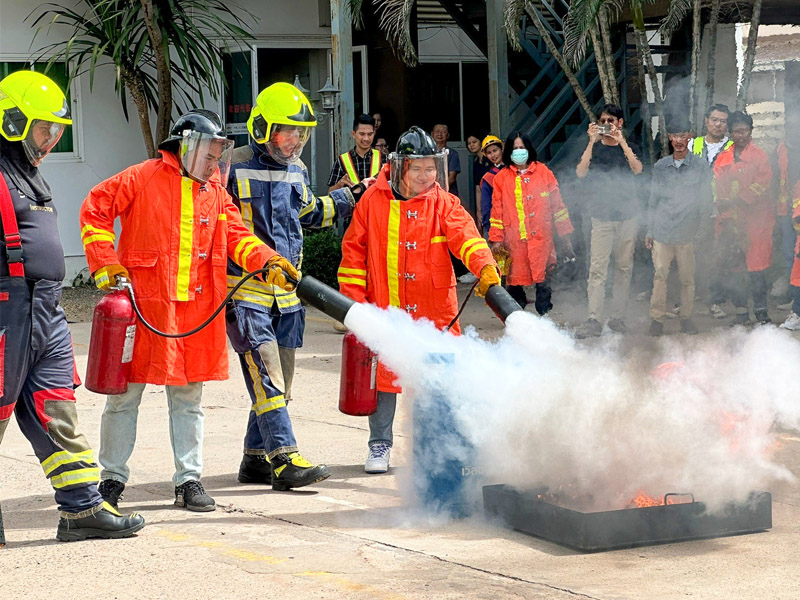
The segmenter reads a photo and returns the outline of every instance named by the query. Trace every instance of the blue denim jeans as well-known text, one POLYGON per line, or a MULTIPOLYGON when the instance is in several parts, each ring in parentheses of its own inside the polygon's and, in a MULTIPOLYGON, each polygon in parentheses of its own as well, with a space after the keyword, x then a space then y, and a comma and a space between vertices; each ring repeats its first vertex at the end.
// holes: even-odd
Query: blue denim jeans
MULTIPOLYGON (((184 386, 166 386, 170 433, 176 471, 172 481, 178 486, 190 480, 199 480, 202 472, 202 452, 204 417, 201 404, 203 382, 194 382, 184 386)), ((105 408, 101 418, 101 442, 98 461, 102 464, 101 479, 113 479, 123 483, 127 482, 130 472, 127 462, 133 451, 136 437, 138 411, 145 385, 140 383, 130 383, 126 394, 108 396, 105 408)))
POLYGON ((392 446, 393 442, 393 422, 396 410, 396 406, 397 394, 386 392, 378 392, 377 411, 368 417, 369 421, 370 434, 368 444, 370 445, 376 442, 385 442, 392 446))

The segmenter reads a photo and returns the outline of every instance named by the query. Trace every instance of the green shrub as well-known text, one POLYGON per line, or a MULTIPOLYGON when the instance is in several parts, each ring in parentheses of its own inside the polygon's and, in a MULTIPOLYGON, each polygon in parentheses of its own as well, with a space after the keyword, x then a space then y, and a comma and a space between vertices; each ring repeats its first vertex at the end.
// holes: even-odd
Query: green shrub
POLYGON ((341 258, 341 240, 335 228, 331 227, 315 232, 308 232, 304 233, 302 275, 310 275, 331 287, 338 289, 337 273, 341 258))

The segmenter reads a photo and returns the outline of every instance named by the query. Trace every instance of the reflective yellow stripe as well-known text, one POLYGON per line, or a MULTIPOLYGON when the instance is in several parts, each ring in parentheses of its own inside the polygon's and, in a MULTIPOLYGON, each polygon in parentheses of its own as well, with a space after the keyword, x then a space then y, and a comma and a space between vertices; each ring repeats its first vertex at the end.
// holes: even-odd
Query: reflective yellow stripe
POLYGON ((277 395, 279 396, 272 397, 254 404, 252 409, 255 413, 257 417, 267 412, 286 406, 284 394, 277 395))
POLYGON ((109 242, 113 244, 115 240, 114 236, 110 236, 105 234, 95 234, 90 236, 84 237, 82 241, 84 247, 89 245, 91 243, 99 241, 104 241, 109 242))
POLYGON ((245 360, 247 364, 250 377, 255 396, 257 401, 256 404, 266 401, 267 396, 262 384, 259 370, 253 358, 253 351, 249 351, 244 354, 245 360))
POLYGON ((522 193, 522 184, 521 177, 517 175, 515 185, 515 194, 517 214, 519 222, 520 239, 523 240, 527 239, 527 232, 525 222, 525 216, 524 203, 522 193))
POLYGON ((308 190, 305 185, 302 187, 303 191, 303 196, 301 200, 301 208, 298 214, 298 217, 302 217, 309 213, 313 211, 315 207, 315 203, 309 201, 308 190))
POLYGON ((436 236, 431 239, 431 243, 436 243, 447 242, 447 240, 446 236, 436 236))
POLYGON ((799 206, 800 206, 800 198, 794 198, 792 202, 792 208, 795 209, 799 206))
POLYGON ((110 236, 113 242, 115 239, 115 233, 112 231, 102 229, 94 226, 89 223, 82 228, 81 233, 82 238, 88 233, 99 234, 103 235, 110 236))
POLYGON ((484 242, 483 238, 473 238, 469 239, 463 243, 461 248, 459 252, 459 256, 464 263, 465 257, 465 252, 472 246, 480 242, 484 242))
POLYGON ((240 263, 243 267, 245 265, 250 254, 254 249, 258 248, 262 245, 259 240, 259 242, 254 242, 248 245, 244 251, 241 256, 240 263))
POLYGON ((357 184, 359 181, 355 166, 349 152, 340 155, 341 160, 346 172, 350 179, 352 183, 357 184))
POLYGON ((65 472, 51 478, 51 484, 54 488, 59 489, 74 485, 85 483, 96 482, 99 480, 99 467, 88 468, 73 470, 65 472))
POLYGON ((698 137, 693 140, 692 146, 692 150, 693 154, 698 155, 702 155, 702 152, 704 144, 704 137, 698 137))
POLYGON ((323 205, 323 217, 321 227, 328 227, 332 225, 335 212, 334 203, 330 196, 324 196, 320 198, 323 205))
POLYGON ((465 256, 462 262, 463 262, 465 266, 469 267, 469 261, 471 256, 476 250, 483 249, 488 249, 488 244, 483 240, 480 241, 483 243, 473 245, 468 251, 465 256))
POLYGON ((361 286, 366 288, 366 280, 348 277, 338 277, 338 281, 341 285, 341 283, 349 283, 361 286))
POLYGON ((362 275, 366 276, 367 271, 363 269, 349 268, 345 267, 341 267, 338 269, 338 273, 343 274, 349 274, 362 275))
POLYGON ((370 176, 373 177, 377 175, 380 169, 381 159, 380 151, 373 149, 372 152, 372 159, 370 171, 370 176))
POLYGON ((237 264, 242 265, 243 263, 244 253, 248 254, 254 245, 261 244, 260 239, 252 235, 244 238, 238 243, 234 251, 233 259, 237 264))
POLYGON ((254 231, 253 221, 252 214, 252 206, 250 202, 240 202, 240 212, 242 216, 242 219, 245 225, 251 232, 254 231))
POLYGON ((180 237, 176 289, 176 298, 180 301, 188 301, 192 259, 193 239, 193 219, 194 215, 193 196, 193 180, 183 176, 181 185, 180 237))
POLYGON ((544 191, 540 193, 541 198, 542 197, 549 197, 550 195, 551 194, 547 191, 544 191))
POLYGON ((41 464, 46 477, 59 467, 65 464, 82 462, 87 463, 94 463, 94 457, 92 449, 88 449, 79 453, 74 454, 67 451, 60 451, 53 454, 43 461, 41 464))
POLYGON ((555 213, 554 218, 555 221, 558 222, 565 220, 569 218, 568 210, 565 208, 555 213))
POLYGON ((390 210, 388 222, 387 243, 387 279, 389 294, 389 304, 392 306, 400 306, 399 291, 399 240, 400 218, 400 201, 392 199, 390 203, 390 210))
POLYGON ((239 194, 239 198, 251 198, 251 188, 249 179, 238 179, 237 182, 238 190, 239 194))
POLYGON ((766 189, 765 187, 760 184, 756 183, 753 183, 748 189, 757 195, 762 195, 766 189))
POLYGON ((102 268, 94 275, 95 283, 98 287, 102 287, 108 284, 110 280, 106 269, 102 268))
POLYGON ((227 215, 225 214, 219 214, 218 217, 218 221, 227 221, 227 215))
POLYGON ((299 297, 288 298, 276 297, 270 294, 260 294, 244 291, 241 288, 234 294, 233 299, 243 302, 246 302, 270 308, 276 303, 281 308, 288 308, 301 304, 299 297))

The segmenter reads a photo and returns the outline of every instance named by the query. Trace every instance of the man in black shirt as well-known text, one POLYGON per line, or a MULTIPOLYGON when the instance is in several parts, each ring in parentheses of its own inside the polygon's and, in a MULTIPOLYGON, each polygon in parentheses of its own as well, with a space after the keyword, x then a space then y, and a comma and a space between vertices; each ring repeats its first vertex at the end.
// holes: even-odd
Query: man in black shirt
POLYGON ((63 541, 83 540, 90 537, 117 538, 130 536, 145 525, 140 515, 123 516, 103 500, 98 490, 99 471, 92 451, 84 435, 78 432, 74 390, 80 382, 75 371, 71 337, 64 311, 59 305, 62 281, 65 275, 64 255, 57 226, 57 215, 50 188, 37 168, 58 142, 66 127, 71 124, 69 105, 63 93, 53 81, 38 72, 23 70, 11 74, 0 82, 0 275, 0 441, 13 413, 52 486, 61 512, 56 538, 63 541))
POLYGON ((638 155, 638 147, 626 140, 623 134, 623 110, 618 106, 609 104, 602 108, 598 122, 590 124, 588 130, 589 142, 576 169, 577 178, 585 180, 592 226, 588 286, 588 319, 575 333, 580 338, 599 336, 602 332, 601 322, 605 297, 605 288, 609 261, 613 252, 615 264, 613 298, 608 327, 614 332, 625 333, 627 329, 624 320, 625 310, 631 279, 639 204, 637 175, 642 172, 643 167, 638 155))

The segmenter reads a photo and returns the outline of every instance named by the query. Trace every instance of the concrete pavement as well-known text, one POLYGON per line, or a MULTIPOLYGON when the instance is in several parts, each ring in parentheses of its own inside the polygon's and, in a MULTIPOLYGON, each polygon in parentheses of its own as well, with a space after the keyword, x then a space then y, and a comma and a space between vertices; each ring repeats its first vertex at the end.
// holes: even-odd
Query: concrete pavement
MULTIPOLYGON (((298 355, 292 418, 302 453, 313 461, 327 462, 333 474, 329 480, 302 490, 281 493, 262 486, 237 484, 236 477, 249 402, 235 355, 231 359, 231 380, 207 384, 204 394, 206 417, 204 484, 219 503, 217 512, 199 515, 173 507, 172 464, 164 390, 148 386, 141 408, 137 445, 130 464, 133 473, 120 508, 142 512, 149 524, 136 538, 66 544, 54 540, 57 518, 51 490, 31 449, 14 424, 10 426, 0 450, 0 494, 9 546, 0 551, 0 598, 156 599, 161 598, 520 598, 673 599, 679 597, 741 599, 757 598, 790 599, 800 598, 800 492, 794 483, 773 488, 774 528, 766 533, 585 555, 478 519, 445 523, 428 522, 404 509, 410 477, 407 406, 400 402, 390 473, 372 477, 363 473, 367 434, 367 419, 345 416, 337 411, 340 335, 333 332, 331 319, 310 310, 304 347, 298 355)), ((81 428, 96 447, 104 398, 80 388, 78 394, 81 428)), ((487 337, 499 335, 501 327, 479 300, 472 300, 463 318, 487 337)), ((800 433, 783 432, 777 459, 800 475, 800 433)), ((72 325, 79 371, 85 373, 89 323, 72 325)), ((578 320, 567 311, 559 312, 557 300, 556 320, 578 320)), ((648 343, 634 334, 625 344, 648 343)))

